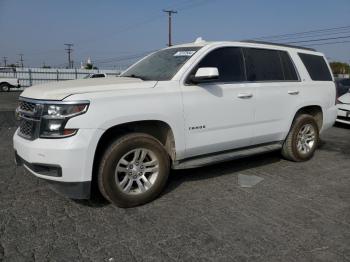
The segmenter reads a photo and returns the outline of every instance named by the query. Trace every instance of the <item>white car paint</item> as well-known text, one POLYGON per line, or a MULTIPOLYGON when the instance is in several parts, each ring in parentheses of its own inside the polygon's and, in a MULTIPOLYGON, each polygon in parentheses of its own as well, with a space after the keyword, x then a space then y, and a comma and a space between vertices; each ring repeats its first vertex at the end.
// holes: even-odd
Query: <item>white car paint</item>
MULTIPOLYGON (((163 121, 169 125, 173 133, 175 141, 176 160, 181 160, 202 154, 206 154, 268 142, 285 140, 296 112, 304 106, 313 105, 321 106, 323 113, 323 122, 322 131, 333 125, 336 117, 335 94, 334 82, 311 81, 310 77, 299 57, 298 52, 321 55, 321 53, 293 48, 241 42, 199 42, 180 46, 201 46, 202 48, 191 57, 169 81, 144 81, 133 78, 120 78, 88 79, 45 84, 28 88, 22 93, 21 97, 40 100, 69 101, 90 101, 90 106, 86 113, 70 119, 65 127, 80 129, 75 136, 62 139, 38 139, 31 141, 21 138, 17 131, 14 136, 14 147, 20 157, 31 163, 60 164, 63 170, 62 177, 45 177, 45 179, 67 182, 92 181, 92 167, 97 143, 105 131, 114 126, 135 121, 150 120, 163 121), (232 83, 224 84, 187 85, 184 80, 192 69, 207 53, 216 48, 225 46, 253 47, 287 51, 293 60, 301 81, 280 83, 276 82, 232 83), (245 95, 252 99, 240 99, 245 95)), ((44 178, 39 173, 34 175, 44 178)))
MULTIPOLYGON (((0 88, 3 84, 4 85, 8 86, 8 88, 17 87, 15 88, 19 87, 19 80, 17 78, 13 77, 14 78, 10 77, 12 78, 6 77, 7 78, 3 77, 0 77, 0 88)), ((0 91, 2 91, 1 89, 0 91)))
POLYGON ((114 91, 124 89, 150 88, 155 87, 156 81, 152 81, 144 82, 140 79, 123 77, 115 77, 111 78, 92 78, 73 80, 64 81, 56 82, 51 82, 38 85, 27 88, 22 92, 21 96, 28 98, 47 100, 62 100, 67 97, 73 94, 85 93, 104 92, 114 91))
POLYGON ((17 86, 18 84, 18 79, 16 78, 0 78, 0 84, 3 83, 7 83, 13 86, 17 86))
POLYGON ((338 112, 338 116, 336 120, 336 121, 341 123, 350 124, 350 93, 347 93, 338 98, 339 103, 337 104, 338 112))

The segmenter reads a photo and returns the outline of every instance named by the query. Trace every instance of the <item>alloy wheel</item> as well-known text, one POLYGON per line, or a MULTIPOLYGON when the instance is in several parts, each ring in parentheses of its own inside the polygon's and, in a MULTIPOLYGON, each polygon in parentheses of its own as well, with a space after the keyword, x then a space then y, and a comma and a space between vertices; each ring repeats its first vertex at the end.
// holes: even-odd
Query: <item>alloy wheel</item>
POLYGON ((158 175, 159 169, 159 161, 156 156, 151 150, 143 148, 138 148, 132 150, 128 152, 120 158, 115 170, 115 180, 117 185, 121 188, 124 193, 134 195, 143 193, 147 191, 152 187, 156 180, 158 175))

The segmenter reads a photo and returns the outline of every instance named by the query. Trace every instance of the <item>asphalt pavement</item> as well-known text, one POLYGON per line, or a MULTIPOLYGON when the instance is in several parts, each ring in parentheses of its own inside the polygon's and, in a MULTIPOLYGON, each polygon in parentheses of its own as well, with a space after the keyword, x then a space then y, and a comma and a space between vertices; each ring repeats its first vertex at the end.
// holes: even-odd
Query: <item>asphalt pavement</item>
POLYGON ((3 121, 0 130, 0 261, 207 261, 350 261, 350 127, 338 125, 326 131, 322 136, 322 144, 311 161, 300 163, 286 161, 276 152, 202 168, 172 172, 165 192, 151 204, 129 209, 118 208, 102 200, 86 201, 73 201, 57 194, 51 190, 47 183, 25 172, 23 168, 15 168, 12 151, 12 138, 15 128, 10 121, 3 121))

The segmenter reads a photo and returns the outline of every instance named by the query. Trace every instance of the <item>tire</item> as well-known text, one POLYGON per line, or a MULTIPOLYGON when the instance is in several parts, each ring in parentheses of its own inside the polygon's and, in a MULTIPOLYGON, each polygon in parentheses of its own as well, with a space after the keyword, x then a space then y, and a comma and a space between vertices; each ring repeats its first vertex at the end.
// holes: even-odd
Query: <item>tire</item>
POLYGON ((170 162, 168 154, 161 143, 152 136, 142 133, 132 133, 119 138, 108 147, 103 156, 100 163, 98 175, 98 187, 103 196, 109 201, 117 206, 126 208, 141 205, 149 202, 155 199, 163 190, 166 184, 168 178, 170 167, 170 162))
POLYGON ((317 124, 314 118, 310 115, 305 114, 297 115, 293 123, 291 129, 283 145, 282 149, 282 153, 283 157, 289 160, 297 162, 307 161, 313 157, 315 151, 318 146, 319 142, 319 129, 317 124))
POLYGON ((10 90, 10 85, 6 83, 1 83, 0 86, 0 90, 3 92, 9 92, 10 90))

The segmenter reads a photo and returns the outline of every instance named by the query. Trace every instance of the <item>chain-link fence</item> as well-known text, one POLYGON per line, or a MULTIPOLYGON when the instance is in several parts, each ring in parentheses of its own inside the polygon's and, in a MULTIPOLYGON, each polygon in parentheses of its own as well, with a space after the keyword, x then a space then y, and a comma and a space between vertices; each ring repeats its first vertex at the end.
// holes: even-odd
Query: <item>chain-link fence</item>
POLYGON ((51 68, 45 69, 47 68, 0 68, 0 82, 2 78, 14 78, 18 79, 21 86, 25 88, 30 86, 47 82, 67 80, 71 80, 78 79, 86 77, 91 74, 104 73, 111 76, 115 76, 120 74, 120 71, 114 70, 98 70, 76 69, 71 69, 51 68))

